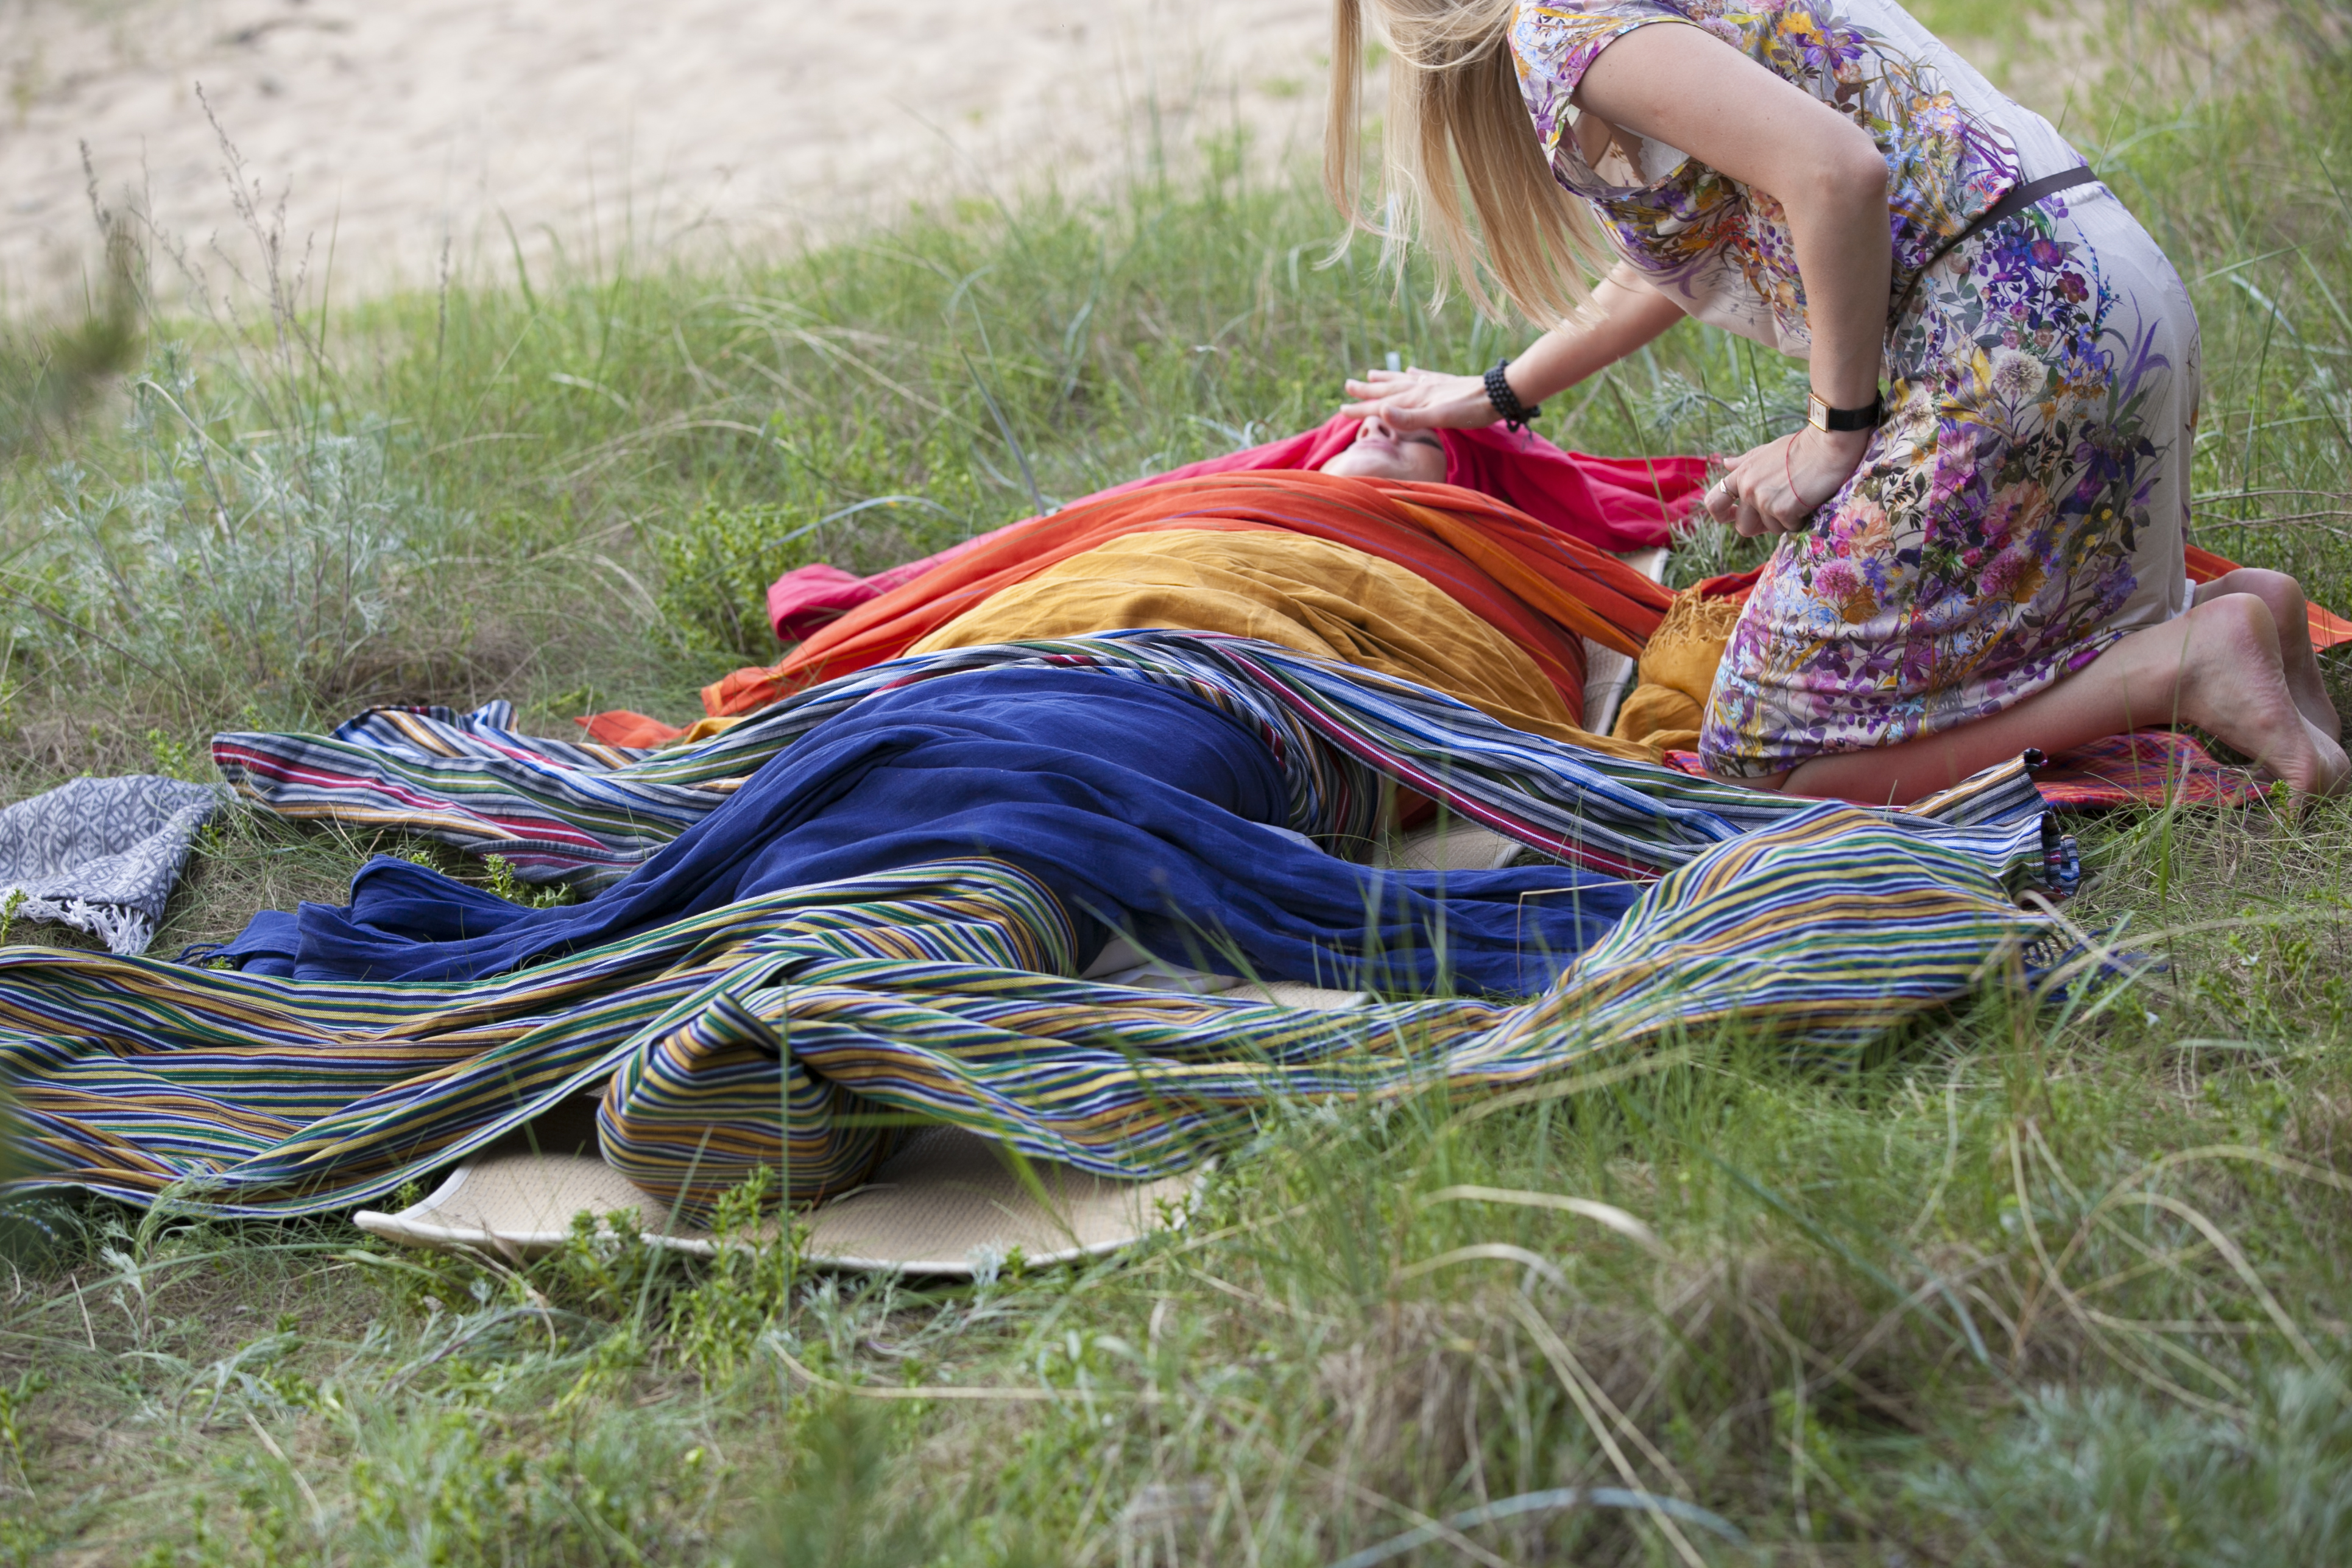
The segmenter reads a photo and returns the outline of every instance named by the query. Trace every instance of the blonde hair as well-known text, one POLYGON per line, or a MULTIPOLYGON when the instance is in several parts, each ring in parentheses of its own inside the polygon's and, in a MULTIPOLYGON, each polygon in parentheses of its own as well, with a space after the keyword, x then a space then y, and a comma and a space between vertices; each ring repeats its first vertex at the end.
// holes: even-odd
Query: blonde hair
POLYGON ((1609 258, 1582 204, 1555 181, 1524 105, 1507 41, 1517 0, 1369 0, 1391 50, 1385 155, 1392 227, 1370 221, 1362 201, 1360 108, 1365 0, 1334 0, 1331 87, 1324 160, 1325 186, 1355 231, 1419 233, 1436 262, 1439 300, 1454 281, 1486 312, 1496 310, 1488 279, 1531 321, 1547 327, 1569 316, 1589 295, 1588 273, 1605 270, 1609 258), (1475 233, 1462 199, 1465 188, 1477 226, 1475 233))

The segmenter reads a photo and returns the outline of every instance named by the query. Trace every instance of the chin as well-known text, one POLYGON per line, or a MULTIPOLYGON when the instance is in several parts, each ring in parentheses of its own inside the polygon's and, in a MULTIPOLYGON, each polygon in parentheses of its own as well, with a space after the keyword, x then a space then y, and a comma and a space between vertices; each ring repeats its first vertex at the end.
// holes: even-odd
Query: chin
POLYGON ((1339 476, 1394 482, 1443 482, 1444 473, 1442 464, 1434 474, 1419 471, 1419 467, 1401 456, 1377 458, 1366 452, 1350 462, 1347 453, 1327 464, 1322 471, 1339 476))

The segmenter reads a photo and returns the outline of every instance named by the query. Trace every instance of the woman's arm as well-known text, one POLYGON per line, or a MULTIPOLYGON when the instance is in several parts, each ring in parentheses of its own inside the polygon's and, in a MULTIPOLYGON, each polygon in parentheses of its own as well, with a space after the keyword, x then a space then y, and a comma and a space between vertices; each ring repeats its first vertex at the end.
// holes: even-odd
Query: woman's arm
MULTIPOLYGON (((1547 332, 1510 364, 1506 376, 1522 404, 1529 408, 1642 348, 1683 318, 1681 308, 1643 281, 1630 263, 1619 263, 1569 321, 1547 332)), ((1372 371, 1363 379, 1346 383, 1352 401, 1341 412, 1359 417, 1377 416, 1397 429, 1476 426, 1491 424, 1497 416, 1480 375, 1453 375, 1416 369, 1404 372, 1372 371)))
MULTIPOLYGON (((1782 207, 1791 236, 1811 343, 1809 359, 1811 389, 1832 408, 1864 406, 1877 397, 1893 264, 1885 159, 1870 137, 1847 118, 1696 26, 1662 25, 1640 27, 1604 48, 1587 69, 1573 101, 1609 126, 1665 142, 1782 207)), ((1739 456, 1704 501, 1710 513, 1748 535, 1798 529, 1845 482, 1868 449, 1873 431, 1825 432, 1807 426, 1739 456)))
MULTIPOLYGON (((1589 66, 1573 100, 1587 117, 1579 136, 1601 143, 1616 132, 1630 132, 1667 143, 1778 203, 1786 215, 1806 298, 1811 386, 1832 408, 1864 406, 1876 394, 1893 262, 1884 159, 1869 136, 1845 117, 1695 26, 1664 24, 1638 28, 1611 43, 1589 66)), ((1851 474, 1869 445, 1871 431, 1825 433, 1808 427, 1741 455, 1706 501, 1713 514, 1751 534, 1799 527, 1851 474)), ((1531 405, 1648 342, 1671 322, 1673 303, 1621 266, 1591 298, 1600 316, 1587 322, 1587 311, 1545 335, 1507 374, 1522 402, 1531 405), (1613 288, 1629 281, 1651 295, 1647 303, 1614 297, 1613 288)), ((1377 413, 1401 428, 1488 422, 1493 412, 1476 378, 1418 374, 1391 390, 1391 377, 1377 373, 1349 385, 1352 414, 1377 413)))
POLYGON ((1842 114, 1694 26, 1661 25, 1638 28, 1604 48, 1587 69, 1573 101, 1612 127, 1662 141, 1780 204, 1786 215, 1805 295, 1812 388, 1835 407, 1867 405, 1876 390, 1890 294, 1891 247, 1885 160, 1868 134, 1842 114))

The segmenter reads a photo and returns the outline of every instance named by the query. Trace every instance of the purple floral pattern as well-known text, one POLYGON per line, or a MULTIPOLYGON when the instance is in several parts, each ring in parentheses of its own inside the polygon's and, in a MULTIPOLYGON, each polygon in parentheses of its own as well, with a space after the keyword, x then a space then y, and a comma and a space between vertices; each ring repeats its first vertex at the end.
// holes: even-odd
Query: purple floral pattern
POLYGON ((1778 203, 1691 159, 1680 159, 1655 178, 1621 185, 1586 163, 1574 136, 1571 97, 1591 62, 1610 42, 1645 24, 1683 23, 1698 26, 1848 115, 1872 135, 1889 163, 1890 219, 1899 289, 1940 244, 2019 183, 2019 157, 2011 140, 1966 110, 1938 70, 1895 38, 1852 19, 1846 9, 1803 0, 1736 6, 1722 0, 1529 0, 1519 7, 1510 41, 1519 82, 1548 160, 1561 185, 1591 202, 1617 248, 1693 314, 1795 353, 1807 345, 1803 295, 1786 219, 1778 203))
MULTIPOLYGON (((2196 323, 2184 289, 2155 244, 2102 186, 2046 201, 1976 236, 1927 269, 1886 346, 1889 417, 1847 485, 1774 554, 1752 595, 1724 659, 1699 746, 1709 768, 1727 775, 1767 776, 1815 755, 1899 742, 1995 712, 2086 664, 2119 637, 2186 605, 2181 552, 2198 384, 2196 323)), ((1791 0, 1738 6, 1721 0, 1523 0, 1510 40, 1523 93, 1555 177, 1593 206, 1614 247, 1694 316, 1801 355, 1810 344, 1793 247, 1779 205, 1674 150, 1641 142, 1589 165, 1575 139, 1570 97, 1594 57, 1633 28, 1662 22, 1696 25, 1853 118, 1887 155, 1897 292, 1944 242, 2026 176, 2080 163, 2046 122, 2004 100, 1887 0, 1791 0)))
POLYGON ((1932 734, 1996 711, 2086 664, 2119 637, 2180 607, 2186 465, 2199 381, 2194 322, 2177 279, 2111 195, 2098 189, 2049 201, 1989 229, 1931 270, 1889 342, 1887 394, 1893 412, 1855 473, 1804 532, 1786 539, 1764 570, 1727 650, 1700 746, 1716 772, 1752 775, 1780 772, 1808 757, 1932 734), (2117 250, 2139 265, 2107 266, 2117 250))

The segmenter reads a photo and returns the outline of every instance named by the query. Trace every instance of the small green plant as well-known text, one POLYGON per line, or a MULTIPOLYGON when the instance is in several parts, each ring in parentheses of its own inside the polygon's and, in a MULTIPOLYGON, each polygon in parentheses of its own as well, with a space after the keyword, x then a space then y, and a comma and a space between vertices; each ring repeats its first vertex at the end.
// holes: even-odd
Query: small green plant
MULTIPOLYGON (((142 350, 142 305, 136 279, 138 264, 126 231, 99 215, 107 243, 107 273, 104 295, 79 322, 34 323, 0 320, 0 464, 59 445, 100 401, 109 382, 135 366, 142 350)), ((12 68, 10 92, 20 125, 31 96, 24 60, 12 68)))
POLYGON ((663 573, 658 605, 672 626, 698 646, 738 658, 766 660, 776 657, 779 643, 765 614, 767 586, 784 572, 821 560, 855 572, 867 572, 934 552, 970 534, 986 506, 963 458, 940 449, 939 437, 898 441, 871 428, 840 438, 817 427, 803 427, 780 439, 791 455, 778 498, 733 506, 711 500, 648 537, 663 573))
POLYGON ((622 1210, 601 1215, 584 1211, 573 1216, 563 1245, 532 1268, 531 1280, 554 1301, 606 1322, 630 1319, 677 1268, 677 1259, 643 1240, 643 1226, 635 1210, 622 1210))
POLYGON ((560 883, 535 887, 527 886, 517 876, 512 863, 503 856, 492 855, 485 858, 486 877, 489 889, 499 898, 534 909, 552 908, 569 902, 569 889, 560 883))
POLYGON ((15 921, 27 900, 27 894, 21 886, 10 889, 4 900, 0 899, 0 946, 7 945, 12 938, 15 921))
POLYGON ((201 779, 209 767, 209 761, 199 762, 195 749, 184 741, 158 729, 150 729, 145 737, 157 772, 166 776, 194 782, 201 779))
POLYGON ((762 615, 766 587, 774 578, 814 558, 807 538, 816 518, 795 510, 767 506, 730 509, 709 502, 655 539, 655 551, 664 571, 659 604, 670 620, 693 639, 719 652, 748 659, 774 656, 777 639, 762 615))
POLYGON ((13 1385, 0 1382, 0 1446, 5 1446, 22 1483, 31 1486, 31 1474, 27 1464, 26 1416, 33 1402, 50 1388, 50 1380, 37 1370, 27 1369, 17 1375, 13 1385))
POLYGON ((275 1568, 296 1562, 297 1510, 288 1497, 285 1479, 259 1463, 260 1456, 246 1455, 226 1469, 226 1479, 231 1485, 250 1558, 263 1568, 275 1568))
POLYGON ((795 1458, 788 1482, 764 1509, 735 1560, 747 1563, 820 1562, 844 1568, 889 1568, 932 1561, 939 1545, 936 1526, 910 1499, 893 1486, 893 1424, 887 1414, 851 1399, 836 1398, 819 1405, 800 1426, 791 1450, 795 1458))
POLYGON ((680 1359, 708 1378, 723 1378, 749 1363, 759 1336, 787 1307, 797 1273, 799 1233, 789 1214, 776 1214, 772 1233, 765 1215, 774 1206, 779 1180, 774 1170, 761 1165, 717 1202, 711 1226, 718 1248, 700 1282, 679 1296, 672 1311, 671 1332, 680 1359))
POLYGON ((523 1491, 531 1471, 528 1456, 512 1449, 498 1453, 486 1441, 488 1423, 480 1413, 461 1407, 441 1409, 421 1416, 407 1441, 361 1456, 352 1468, 352 1489, 361 1538, 416 1543, 427 1562, 459 1563, 497 1560, 497 1547, 525 1524, 523 1491))

